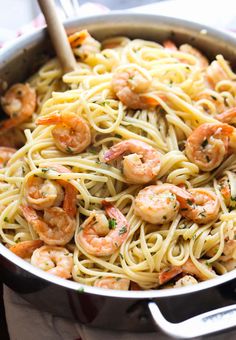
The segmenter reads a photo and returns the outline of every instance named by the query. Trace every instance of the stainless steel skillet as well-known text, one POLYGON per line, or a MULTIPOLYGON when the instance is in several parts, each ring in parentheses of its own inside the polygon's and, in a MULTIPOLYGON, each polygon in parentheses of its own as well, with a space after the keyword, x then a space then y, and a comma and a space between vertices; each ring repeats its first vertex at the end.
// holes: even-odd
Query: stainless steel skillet
MULTIPOLYGON (((209 281, 201 283, 196 286, 167 290, 137 291, 118 291, 106 290, 85 286, 69 281, 54 277, 33 267, 13 254, 2 245, 0 245, 0 276, 1 280, 41 310, 48 311, 56 315, 75 319, 81 322, 95 327, 134 331, 152 331, 158 328, 173 337, 191 338, 236 326, 236 307, 235 303, 236 295, 236 270, 225 275, 209 281), (195 318, 185 321, 187 319, 195 316, 195 318), (207 315, 199 315, 207 312, 207 315)), ((67 22, 67 30, 71 32, 86 27, 94 37, 100 40, 113 36, 124 35, 133 38, 142 38, 161 42, 169 37, 177 43, 189 43, 201 49, 209 58, 213 58, 216 54, 222 53, 231 63, 232 67, 236 67, 236 38, 230 34, 193 23, 181 20, 153 15, 127 14, 117 12, 110 14, 71 21, 67 22)), ((10 84, 24 80, 35 71, 47 55, 54 55, 45 28, 22 38, 0 51, 0 79, 5 80, 10 84)))

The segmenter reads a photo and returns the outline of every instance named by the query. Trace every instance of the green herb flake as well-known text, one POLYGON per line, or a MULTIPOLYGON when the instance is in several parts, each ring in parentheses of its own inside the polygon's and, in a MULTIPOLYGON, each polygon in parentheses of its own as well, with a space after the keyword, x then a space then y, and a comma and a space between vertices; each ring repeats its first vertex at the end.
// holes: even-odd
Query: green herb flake
POLYGON ((77 290, 78 293, 84 293, 84 287, 79 287, 77 290))
POLYGON ((167 216, 163 216, 163 219, 166 220, 167 218, 167 216))
POLYGON ((122 226, 122 227, 119 231, 119 235, 125 234, 127 231, 127 227, 126 226, 122 226))
POLYGON ((123 255, 120 253, 119 255, 122 260, 124 259, 123 255))
POLYGON ((8 217, 6 217, 3 219, 5 220, 3 221, 8 223, 9 222, 8 217))
POLYGON ((206 266, 210 266, 211 265, 207 260, 205 263, 206 266))
POLYGON ((202 142, 201 146, 204 148, 208 145, 208 140, 206 139, 202 142))
POLYGON ((206 158, 207 162, 210 162, 210 159, 208 155, 206 155, 206 158))
POLYGON ((43 168, 40 170, 44 173, 45 173, 50 169, 46 168, 43 168))
POLYGON ((67 145, 66 150, 68 153, 73 153, 73 150, 68 146, 67 145))
POLYGON ((192 238, 194 241, 196 238, 196 234, 194 234, 192 238))
POLYGON ((189 199, 187 199, 187 204, 191 206, 193 205, 193 201, 189 199))
POLYGON ((213 95, 211 95, 212 99, 216 101, 217 99, 217 97, 213 95))
POLYGON ((123 137, 119 134, 115 134, 114 137, 122 139, 121 138, 123 137))
POLYGON ((109 229, 115 229, 115 228, 117 224, 116 220, 114 219, 109 219, 109 229))

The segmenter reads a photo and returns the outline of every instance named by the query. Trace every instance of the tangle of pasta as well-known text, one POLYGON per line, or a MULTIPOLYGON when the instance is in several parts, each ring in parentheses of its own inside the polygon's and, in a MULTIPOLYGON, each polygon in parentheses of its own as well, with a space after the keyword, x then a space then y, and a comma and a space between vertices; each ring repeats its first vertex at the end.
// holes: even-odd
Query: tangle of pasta
MULTIPOLYGON (((213 278, 235 268, 236 192, 236 157, 234 150, 233 110, 236 105, 236 76, 221 54, 211 63, 198 51, 188 44, 177 48, 170 40, 161 44, 154 42, 123 37, 113 38, 100 43, 87 34, 80 43, 71 43, 75 55, 78 59, 77 70, 63 75, 57 59, 50 60, 27 81, 37 94, 37 107, 31 119, 21 124, 19 129, 24 130, 26 141, 23 147, 13 153, 8 161, 0 170, 0 237, 3 243, 18 255, 47 271, 83 284, 116 289, 152 289, 182 286, 213 278), (159 167, 151 179, 145 180, 139 172, 134 179, 129 180, 128 171, 135 171, 145 157, 145 146, 159 161, 159 167), (73 144, 78 132, 87 143, 83 149, 76 153, 73 144), (115 160, 107 158, 118 143, 127 147, 115 160), (223 153, 222 159, 209 170, 212 150, 216 155, 223 153), (77 130, 68 136, 65 131, 69 118, 77 119, 70 128, 77 130), (169 202, 174 198, 178 202, 169 210, 161 202, 169 202), (197 156, 204 158, 205 168, 196 160, 197 156), (210 214, 214 198, 217 202, 214 214, 210 214), (214 141, 225 144, 215 151, 214 141), (159 200, 155 196, 160 188, 164 188, 159 200), (196 218, 197 205, 204 207, 196 218), (155 213, 163 221, 155 223, 155 213), (126 160, 130 161, 125 172, 123 168, 126 160), (207 134, 214 126, 218 127, 211 134, 207 134), (58 240, 54 241, 54 235, 59 232, 58 240), (95 249, 91 250, 89 246, 93 241, 95 249), (194 199, 184 198, 185 193, 194 199), (33 240, 39 243, 26 243, 33 240), (204 219, 209 212, 209 219, 204 219)), ((145 171, 152 170, 150 164, 145 171)))

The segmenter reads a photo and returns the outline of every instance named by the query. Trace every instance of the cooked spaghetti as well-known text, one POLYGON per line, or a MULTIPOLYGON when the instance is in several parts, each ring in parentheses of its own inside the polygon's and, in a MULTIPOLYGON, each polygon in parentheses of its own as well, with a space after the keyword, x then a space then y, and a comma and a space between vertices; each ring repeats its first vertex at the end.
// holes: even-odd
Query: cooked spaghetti
MULTIPOLYGON (((34 75, 28 80, 29 86, 37 92, 37 106, 28 118, 17 122, 20 130, 24 129, 26 144, 17 151, 5 149, 0 172, 0 234, 2 242, 14 252, 49 273, 87 285, 115 289, 152 289, 182 286, 213 278, 235 268, 236 248, 235 234, 236 226, 236 178, 235 131, 233 125, 236 115, 236 76, 223 56, 219 55, 211 63, 197 50, 189 45, 175 46, 173 42, 166 40, 163 44, 137 39, 133 40, 123 37, 113 38, 100 43, 93 39, 86 31, 74 33, 69 39, 75 55, 78 59, 77 70, 63 75, 56 59, 49 61, 34 75)), ((10 126, 16 117, 10 116, 10 126)))

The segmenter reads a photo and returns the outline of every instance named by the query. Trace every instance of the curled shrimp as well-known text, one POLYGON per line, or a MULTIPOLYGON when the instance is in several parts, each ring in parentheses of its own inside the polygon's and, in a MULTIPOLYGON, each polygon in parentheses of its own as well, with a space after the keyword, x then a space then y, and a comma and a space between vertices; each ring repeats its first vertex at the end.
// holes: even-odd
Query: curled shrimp
POLYGON ((231 108, 222 113, 215 116, 216 119, 223 123, 231 124, 235 124, 236 122, 236 107, 232 107, 234 108, 231 108))
POLYGON ((129 229, 129 225, 124 215, 117 208, 106 202, 102 202, 105 206, 105 211, 110 220, 108 221, 105 215, 99 213, 93 212, 85 221, 81 226, 80 230, 77 237, 77 240, 81 247, 87 251, 90 254, 98 256, 108 256, 114 253, 122 244, 128 236, 129 229))
POLYGON ((79 57, 81 60, 85 60, 89 63, 88 59, 90 55, 92 56, 97 53, 99 53, 101 48, 101 44, 90 35, 87 30, 83 30, 74 33, 68 37, 68 39, 75 55, 79 57))
POLYGON ((218 198, 215 193, 211 191, 204 188, 192 188, 187 191, 194 197, 194 201, 182 200, 181 208, 180 213, 185 217, 199 224, 205 224, 212 221, 216 219, 219 213, 220 203, 218 198))
POLYGON ((116 95, 121 102, 129 108, 134 109, 146 109, 158 105, 157 101, 151 98, 144 96, 151 87, 151 78, 146 75, 137 69, 128 69, 126 70, 121 70, 116 72, 113 76, 111 85, 116 95))
POLYGON ((44 179, 39 177, 32 176, 28 178, 25 188, 25 193, 26 199, 29 205, 33 208, 37 210, 42 210, 54 206, 60 206, 64 198, 63 190, 59 184, 54 181, 44 179))
POLYGON ((198 283, 198 282, 193 276, 189 275, 186 275, 184 276, 175 282, 174 287, 174 288, 178 288, 188 286, 190 286, 198 283))
POLYGON ((31 264, 51 274, 58 276, 62 278, 67 279, 71 278, 72 274, 73 260, 72 255, 66 248, 53 246, 43 246, 35 250, 31 258, 31 264))
POLYGON ((6 167, 7 164, 9 160, 10 160, 12 156, 17 150, 13 148, 7 147, 0 147, 0 168, 2 168, 6 167))
POLYGON ((68 40, 72 48, 75 48, 81 45, 89 35, 88 31, 86 30, 82 30, 78 32, 76 32, 72 34, 68 37, 68 40))
MULTIPOLYGON (((59 206, 63 202, 63 208, 70 217, 75 217, 76 213, 76 202, 77 190, 71 183, 67 181, 62 179, 58 179, 55 181, 45 179, 38 177, 33 176, 28 178, 25 188, 25 196, 28 203, 31 207, 37 210, 42 210, 54 206, 59 206), (61 185, 65 189, 64 193, 61 187, 61 185)), ((64 173, 71 173, 71 170, 59 164, 50 163, 45 162, 43 170, 46 172, 51 169, 61 174, 64 173)))
POLYGON ((31 117, 36 107, 36 94, 34 89, 29 86, 29 84, 22 84, 18 83, 9 88, 5 95, 1 98, 1 102, 3 109, 10 117, 10 118, 0 123, 0 131, 3 131, 19 125, 31 117))
POLYGON ((9 249, 18 256, 24 259, 32 258, 31 257, 32 255, 35 250, 43 245, 43 241, 41 240, 27 240, 29 241, 24 241, 20 242, 15 245, 10 247, 9 249))
POLYGON ((148 183, 156 177, 159 172, 161 163, 160 162, 161 160, 160 153, 152 147, 144 142, 137 140, 133 139, 129 139, 121 142, 113 146, 107 151, 105 152, 104 157, 105 162, 109 162, 116 159, 126 153, 131 153, 124 157, 123 164, 123 171, 124 175, 130 183, 148 183))
POLYGON ((182 273, 182 268, 178 266, 173 266, 169 268, 168 268, 165 270, 164 270, 158 274, 158 284, 161 285, 165 284, 166 283, 181 273, 182 273))
POLYGON ((171 184, 163 184, 161 185, 153 185, 146 187, 139 192, 135 199, 134 204, 134 208, 135 214, 139 216, 144 220, 150 223, 155 224, 160 224, 167 223, 173 220, 176 216, 180 208, 186 201, 190 202, 194 202, 193 196, 185 190, 171 184))
POLYGON ((201 170, 206 171, 210 171, 214 169, 220 165, 224 159, 227 154, 229 146, 229 137, 234 133, 234 128, 228 124, 218 123, 204 123, 194 130, 188 138, 186 142, 186 146, 185 150, 186 154, 190 161, 196 164, 201 170))
MULTIPOLYGON (((194 276, 202 281, 208 280, 208 277, 197 268, 194 264, 191 259, 188 259, 181 267, 184 274, 189 274, 194 276)), ((204 260, 200 260, 201 264, 207 268, 207 270, 209 270, 214 274, 215 274, 214 270, 210 267, 207 266, 204 260)))
POLYGON ((39 216, 33 208, 25 205, 21 205, 21 210, 24 216, 28 223, 32 225, 33 229, 36 231, 42 241, 49 245, 63 245, 67 244, 71 240, 74 235, 76 224, 75 220, 68 215, 64 209, 57 207, 45 208, 43 218, 39 216))
POLYGON ((89 126, 87 122, 82 118, 71 112, 66 112, 64 113, 53 113, 39 118, 36 123, 38 125, 46 125, 55 124, 55 126, 52 130, 52 135, 55 143, 58 149, 66 153, 72 154, 76 154, 81 152, 87 148, 91 142, 91 134, 89 126))
POLYGON ((94 286, 97 287, 106 289, 125 290, 129 290, 130 283, 130 279, 120 278, 107 277, 105 278, 98 279, 94 282, 94 286))

